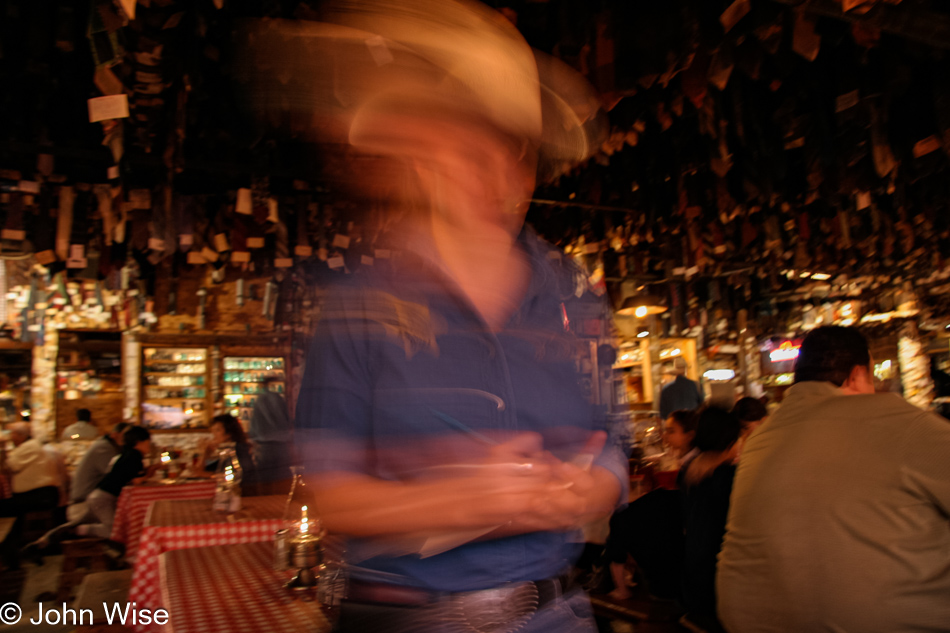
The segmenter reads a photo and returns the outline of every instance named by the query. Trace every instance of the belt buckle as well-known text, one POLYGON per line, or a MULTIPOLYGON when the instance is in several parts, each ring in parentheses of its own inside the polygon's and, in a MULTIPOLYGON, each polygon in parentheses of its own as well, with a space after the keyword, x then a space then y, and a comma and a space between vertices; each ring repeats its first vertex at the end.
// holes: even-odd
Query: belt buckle
POLYGON ((484 590, 454 594, 447 600, 451 619, 456 620, 467 633, 515 633, 527 623, 538 609, 539 593, 534 582, 520 582, 507 584, 484 590))

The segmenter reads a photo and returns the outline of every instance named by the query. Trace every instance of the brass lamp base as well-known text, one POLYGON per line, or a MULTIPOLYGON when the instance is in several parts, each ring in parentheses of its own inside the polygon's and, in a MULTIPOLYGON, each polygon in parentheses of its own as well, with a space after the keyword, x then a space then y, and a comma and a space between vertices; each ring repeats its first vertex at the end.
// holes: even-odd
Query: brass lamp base
POLYGON ((319 573, 323 571, 324 564, 314 568, 306 567, 298 569, 296 575, 289 581, 285 585, 286 588, 296 591, 306 591, 315 588, 317 585, 319 573))

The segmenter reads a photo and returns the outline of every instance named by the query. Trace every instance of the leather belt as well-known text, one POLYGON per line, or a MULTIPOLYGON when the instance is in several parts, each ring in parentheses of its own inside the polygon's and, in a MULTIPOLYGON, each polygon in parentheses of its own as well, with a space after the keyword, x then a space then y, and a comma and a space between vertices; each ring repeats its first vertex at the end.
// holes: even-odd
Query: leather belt
POLYGON ((352 578, 348 585, 345 599, 350 602, 409 607, 421 607, 448 600, 477 598, 479 594, 498 591, 509 587, 513 588, 526 585, 533 585, 537 593, 537 610, 573 589, 573 583, 567 574, 547 579, 521 583, 510 583, 494 588, 478 591, 453 593, 445 592, 436 592, 418 588, 384 583, 368 582, 352 578))

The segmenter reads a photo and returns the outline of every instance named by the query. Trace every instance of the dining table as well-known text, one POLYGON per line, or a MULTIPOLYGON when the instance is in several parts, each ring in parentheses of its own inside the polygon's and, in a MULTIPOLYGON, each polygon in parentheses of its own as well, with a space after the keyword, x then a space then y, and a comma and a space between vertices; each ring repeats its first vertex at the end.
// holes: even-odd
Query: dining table
POLYGON ((160 583, 163 607, 168 613, 168 622, 162 629, 162 633, 257 633, 264 630, 270 633, 328 633, 331 627, 327 612, 316 599, 314 590, 296 592, 283 587, 294 571, 278 571, 273 568, 273 545, 269 542, 252 543, 212 546, 164 552, 159 558, 160 583))
POLYGON ((214 497, 215 480, 207 479, 186 480, 177 479, 136 485, 128 485, 123 488, 117 501, 115 517, 110 539, 125 544, 125 557, 128 562, 134 562, 137 556, 141 534, 149 509, 154 502, 162 500, 182 500, 205 499, 209 500, 214 497))
MULTIPOLYGON (((152 504, 143 528, 128 599, 142 608, 154 609, 165 608, 159 582, 159 557, 167 552, 225 545, 264 543, 272 550, 276 532, 286 526, 283 517, 287 501, 287 495, 244 497, 240 511, 229 513, 214 510, 210 499, 180 500, 159 500, 152 504)), ((140 632, 162 630, 156 626, 137 625, 132 628, 140 632)))

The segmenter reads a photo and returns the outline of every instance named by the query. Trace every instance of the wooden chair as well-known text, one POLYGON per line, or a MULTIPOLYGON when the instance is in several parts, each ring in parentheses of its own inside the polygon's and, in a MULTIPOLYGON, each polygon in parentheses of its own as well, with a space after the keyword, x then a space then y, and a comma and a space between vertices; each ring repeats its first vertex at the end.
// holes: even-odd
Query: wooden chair
POLYGON ((76 540, 63 541, 61 545, 64 557, 57 593, 57 601, 67 602, 71 599, 73 590, 83 579, 87 574, 106 571, 109 567, 109 559, 105 547, 106 539, 98 538, 88 538, 76 540))

